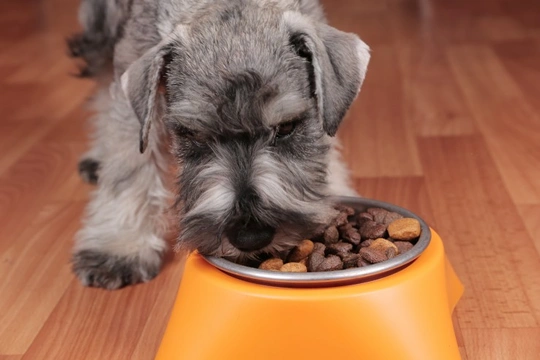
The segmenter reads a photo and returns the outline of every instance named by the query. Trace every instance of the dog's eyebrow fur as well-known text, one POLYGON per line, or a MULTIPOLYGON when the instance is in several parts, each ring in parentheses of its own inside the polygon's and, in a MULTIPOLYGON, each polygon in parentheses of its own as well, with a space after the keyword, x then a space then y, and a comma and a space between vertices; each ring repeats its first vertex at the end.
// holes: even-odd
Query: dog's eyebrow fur
POLYGON ((279 123, 279 125, 286 124, 292 122, 301 121, 309 118, 311 111, 307 109, 304 111, 302 111, 290 116, 283 118, 279 123))
POLYGON ((263 111, 263 115, 267 124, 272 127, 284 123, 289 122, 301 116, 305 116, 310 109, 310 104, 304 99, 300 97, 295 93, 285 93, 277 97, 267 105, 265 107, 263 111))

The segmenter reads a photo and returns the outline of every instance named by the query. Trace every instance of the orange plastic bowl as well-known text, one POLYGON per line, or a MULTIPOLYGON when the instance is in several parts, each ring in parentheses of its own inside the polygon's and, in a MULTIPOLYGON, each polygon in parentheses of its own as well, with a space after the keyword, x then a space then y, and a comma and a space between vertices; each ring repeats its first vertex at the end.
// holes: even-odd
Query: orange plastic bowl
POLYGON ((463 287, 446 257, 441 239, 421 218, 405 209, 378 201, 355 198, 336 198, 340 202, 360 211, 373 206, 385 208, 421 220, 423 235, 412 250, 382 263, 362 268, 328 272, 295 274, 264 271, 237 265, 222 259, 205 258, 194 252, 189 256, 173 310, 156 359, 208 360, 331 359, 340 358, 386 360, 455 360, 460 357, 451 319, 452 311, 463 292, 463 287))

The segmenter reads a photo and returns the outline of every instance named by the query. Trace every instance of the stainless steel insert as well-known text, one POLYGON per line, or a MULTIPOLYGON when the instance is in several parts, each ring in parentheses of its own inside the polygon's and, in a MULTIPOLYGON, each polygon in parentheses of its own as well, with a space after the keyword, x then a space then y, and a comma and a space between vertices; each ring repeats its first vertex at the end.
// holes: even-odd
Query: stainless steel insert
POLYGON ((427 247, 431 239, 430 227, 419 216, 408 210, 395 205, 376 200, 351 197, 335 197, 336 202, 353 207, 358 211, 362 211, 370 207, 379 207, 399 213, 406 217, 416 218, 420 221, 422 233, 414 247, 409 251, 384 262, 364 267, 334 271, 305 273, 286 273, 262 270, 241 265, 232 262, 219 257, 204 257, 208 262, 228 274, 244 280, 272 286, 291 287, 323 287, 347 285, 372 280, 386 276, 406 266, 418 258, 427 247))

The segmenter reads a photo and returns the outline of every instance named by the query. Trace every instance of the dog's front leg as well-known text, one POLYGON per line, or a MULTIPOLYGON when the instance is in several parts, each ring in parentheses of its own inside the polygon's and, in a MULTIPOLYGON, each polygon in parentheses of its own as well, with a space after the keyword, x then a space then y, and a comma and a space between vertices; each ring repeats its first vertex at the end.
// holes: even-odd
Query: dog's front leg
POLYGON ((163 136, 159 122, 153 127, 146 152, 142 155, 139 150, 139 137, 140 125, 128 104, 126 99, 119 95, 120 99, 110 102, 110 107, 98 116, 97 123, 98 142, 102 156, 100 160, 100 173, 97 187, 88 206, 83 228, 77 235, 73 258, 73 270, 84 285, 113 289, 140 282, 149 281, 157 275, 160 269, 166 244, 163 238, 166 229, 164 215, 167 205, 168 194, 164 181, 166 161, 160 147, 160 140, 163 136))

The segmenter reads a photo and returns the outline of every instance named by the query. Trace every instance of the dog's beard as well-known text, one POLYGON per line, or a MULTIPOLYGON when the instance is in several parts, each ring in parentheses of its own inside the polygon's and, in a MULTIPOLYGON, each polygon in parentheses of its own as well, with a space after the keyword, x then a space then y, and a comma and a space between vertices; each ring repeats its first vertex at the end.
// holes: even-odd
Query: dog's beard
POLYGON ((248 252, 240 251, 232 245, 226 237, 222 237, 220 247, 211 255, 225 258, 232 261, 243 263, 252 260, 258 260, 261 255, 270 255, 273 257, 280 257, 281 254, 295 246, 304 237, 302 233, 289 228, 279 228, 276 233, 271 243, 267 246, 259 250, 252 252, 248 252))
MULTIPOLYGON (((223 163, 215 162, 198 171, 200 181, 191 181, 197 188, 192 190, 189 206, 180 202, 180 235, 177 248, 190 251, 196 249, 204 255, 221 257, 237 261, 252 260, 263 254, 269 254, 275 256, 295 246, 300 241, 310 235, 336 215, 333 204, 329 198, 312 190, 303 192, 308 176, 286 176, 289 170, 266 155, 260 157, 261 163, 255 162, 253 168, 256 175, 253 182, 256 186, 257 200, 246 209, 240 210, 238 204, 238 196, 231 191, 232 186, 228 169, 223 163), (227 236, 227 228, 233 224, 239 224, 245 217, 256 219, 262 223, 273 227, 276 231, 270 244, 256 251, 241 251, 231 244, 227 236), (299 178, 299 182, 291 186, 291 182, 299 178), (304 194, 309 193, 309 197, 304 194)), ((189 188, 183 190, 190 192, 189 188)), ((324 184, 316 183, 320 186, 324 184)))
POLYGON ((225 234, 224 230, 211 231, 214 229, 224 229, 227 224, 211 222, 209 219, 204 220, 200 219, 194 223, 188 223, 187 228, 182 231, 176 247, 176 251, 188 251, 197 250, 201 255, 221 257, 239 263, 245 263, 252 260, 258 260, 262 256, 280 257, 285 252, 297 245, 302 239, 309 238, 319 228, 335 215, 335 211, 330 204, 327 209, 327 216, 321 216, 320 212, 314 219, 309 219, 305 218, 297 224, 283 224, 277 227, 276 232, 270 244, 258 250, 248 252, 240 250, 233 246, 225 234))
MULTIPOLYGON (((330 201, 327 197, 327 183, 324 175, 326 167, 324 161, 311 158, 303 161, 286 157, 256 142, 253 148, 247 148, 243 145, 216 147, 212 148, 211 157, 201 159, 185 167, 180 177, 180 187, 182 191, 179 198, 180 226, 181 234, 176 248, 189 251, 197 249, 202 255, 217 256, 239 261, 253 259, 263 254, 277 255, 289 249, 308 236, 323 224, 327 223, 336 214, 330 201), (247 218, 275 229, 275 234, 269 245, 254 251, 243 251, 236 248, 227 237, 230 227, 244 223, 247 218), (247 193, 254 195, 246 200, 247 193)), ((322 159, 326 158, 326 144, 321 144, 322 159)))
MULTIPOLYGON (((303 239, 308 238, 322 226, 336 216, 336 212, 330 199, 324 196, 318 197, 308 201, 304 199, 293 199, 291 193, 286 193, 284 189, 280 190, 289 196, 285 198, 263 198, 264 203, 275 201, 271 207, 261 206, 253 206, 247 216, 255 218, 268 225, 272 226, 276 231, 270 244, 260 249, 253 251, 242 251, 232 245, 227 236, 227 230, 231 223, 238 223, 233 218, 243 218, 247 215, 234 211, 235 199, 228 195, 212 194, 217 189, 225 189, 221 183, 213 189, 204 193, 194 205, 191 211, 184 212, 180 217, 181 221, 180 226, 181 231, 176 249, 189 251, 197 249, 202 255, 222 257, 238 262, 253 260, 264 254, 279 257, 279 254, 290 249, 296 245, 303 239), (231 201, 230 205, 226 203, 227 199, 231 201)), ((279 192, 266 191, 261 194, 266 196, 279 195, 279 192)), ((274 184, 266 190, 274 189, 284 184, 274 184)))

